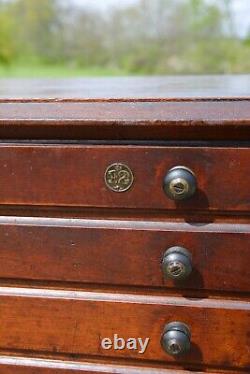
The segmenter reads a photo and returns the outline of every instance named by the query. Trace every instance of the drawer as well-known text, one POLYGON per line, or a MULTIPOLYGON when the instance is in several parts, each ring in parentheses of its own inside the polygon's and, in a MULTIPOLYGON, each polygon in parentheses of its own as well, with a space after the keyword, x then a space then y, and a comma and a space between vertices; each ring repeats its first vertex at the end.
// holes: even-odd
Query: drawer
MULTIPOLYGON (((1 217, 0 222, 0 278, 76 282, 90 284, 151 287, 187 289, 201 289, 240 292, 250 292, 250 286, 250 251, 249 247, 250 233, 250 224, 204 224, 194 225, 186 223, 137 221, 88 220, 80 219, 27 218, 1 217), (191 273, 181 280, 183 273, 171 280, 171 271, 170 277, 166 277, 166 271, 171 268, 174 259, 165 256, 166 263, 164 269, 161 264, 165 251, 175 246, 185 248, 191 255, 190 261, 191 273)), ((180 265, 189 266, 182 257, 176 257, 180 265)))
MULTIPOLYGON (((249 193, 250 177, 249 171, 250 153, 250 148, 192 148, 136 146, 98 146, 76 145, 4 145, 0 146, 0 205, 14 205, 67 206, 123 208, 181 210, 194 211, 206 210, 211 211, 240 211, 249 212, 250 206, 250 197, 249 193), (170 187, 165 178, 169 171, 176 166, 183 166, 191 170, 194 174, 190 183, 183 177, 180 183, 178 178, 171 179, 171 190, 176 192, 176 196, 187 189, 194 195, 186 200, 173 200, 164 193, 163 183, 165 179, 165 188, 170 187), (106 174, 106 184, 104 179, 106 174)), ((191 172, 185 169, 189 176, 191 172)))
POLYGON ((82 356, 137 360, 146 363, 172 364, 185 365, 186 370, 193 365, 198 366, 202 364, 215 367, 250 369, 250 336, 249 332, 250 316, 250 303, 241 301, 222 301, 210 299, 192 300, 184 298, 118 294, 46 290, 40 289, 0 288, 0 311, 1 315, 0 346, 1 352, 15 352, 19 350, 33 352, 44 352, 52 357, 61 354, 72 357, 72 353, 78 358, 82 356), (191 335, 190 351, 182 355, 173 357, 165 352, 161 346, 161 338, 166 324, 175 321, 183 323, 190 329, 191 335), (117 349, 115 339, 120 337, 126 342, 130 339, 141 339, 144 344, 144 350, 139 347, 138 340, 136 345, 130 346, 125 345, 124 349, 117 349), (108 348, 102 341, 107 338, 111 340, 112 345, 108 348), (149 344, 145 345, 146 338, 149 344))

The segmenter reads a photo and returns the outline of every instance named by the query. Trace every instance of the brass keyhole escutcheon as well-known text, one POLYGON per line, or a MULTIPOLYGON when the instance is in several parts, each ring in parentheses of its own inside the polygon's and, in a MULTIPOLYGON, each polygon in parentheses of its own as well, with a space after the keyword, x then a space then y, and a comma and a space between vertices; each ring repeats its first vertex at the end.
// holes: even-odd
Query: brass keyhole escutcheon
POLYGON ((174 277, 179 277, 182 273, 185 270, 183 265, 179 262, 176 261, 172 263, 168 266, 169 272, 174 277))
POLYGON ((104 177, 106 186, 112 191, 115 192, 124 192, 130 189, 133 183, 134 179, 134 178, 133 174, 131 170, 126 164, 120 163, 114 163, 110 165, 109 165, 105 172, 105 173, 104 177))
POLYGON ((176 194, 182 194, 184 190, 185 189, 184 184, 179 182, 179 183, 174 184, 174 185, 173 187, 176 194))
POLYGON ((180 196, 188 192, 189 188, 189 186, 186 180, 182 178, 177 178, 170 182, 170 184, 169 188, 173 195, 180 195, 180 196))

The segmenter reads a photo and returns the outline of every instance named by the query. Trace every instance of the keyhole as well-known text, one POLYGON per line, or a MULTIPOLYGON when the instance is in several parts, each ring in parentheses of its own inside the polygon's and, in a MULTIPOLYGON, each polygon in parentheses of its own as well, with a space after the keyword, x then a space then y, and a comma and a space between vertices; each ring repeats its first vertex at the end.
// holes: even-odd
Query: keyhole
POLYGON ((179 182, 175 184, 174 185, 173 187, 176 194, 182 194, 184 191, 185 187, 183 183, 179 182))
POLYGON ((177 262, 172 262, 169 266, 169 271, 172 275, 177 277, 178 276, 182 273, 183 269, 183 267, 181 263, 177 262))
POLYGON ((170 352, 171 350, 172 354, 176 355, 180 353, 181 350, 179 345, 176 343, 171 343, 169 349, 170 347, 170 352))

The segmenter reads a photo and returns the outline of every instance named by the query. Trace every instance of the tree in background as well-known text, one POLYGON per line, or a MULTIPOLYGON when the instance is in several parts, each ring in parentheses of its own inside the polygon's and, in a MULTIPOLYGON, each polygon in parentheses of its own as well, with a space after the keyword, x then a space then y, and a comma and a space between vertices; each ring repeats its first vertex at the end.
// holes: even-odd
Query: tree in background
POLYGON ((234 29, 231 4, 230 0, 209 1, 205 0, 139 0, 133 5, 122 8, 112 8, 108 14, 94 8, 79 6, 72 6, 71 0, 0 0, 0 64, 46 64, 63 65, 73 69, 77 67, 88 68, 94 66, 131 73, 148 74, 191 73, 217 73, 250 72, 250 37, 242 38, 238 37, 234 29))
POLYGON ((16 55, 15 35, 14 31, 15 27, 15 22, 12 16, 11 10, 9 4, 2 0, 0 0, 0 64, 8 65, 15 59, 16 55))
POLYGON ((24 57, 37 58, 42 61, 49 62, 55 62, 62 47, 62 39, 63 15, 60 1, 54 0, 41 0, 37 1, 31 0, 17 0, 10 2, 11 13, 12 19, 15 19, 15 34, 17 53, 20 58, 24 57))

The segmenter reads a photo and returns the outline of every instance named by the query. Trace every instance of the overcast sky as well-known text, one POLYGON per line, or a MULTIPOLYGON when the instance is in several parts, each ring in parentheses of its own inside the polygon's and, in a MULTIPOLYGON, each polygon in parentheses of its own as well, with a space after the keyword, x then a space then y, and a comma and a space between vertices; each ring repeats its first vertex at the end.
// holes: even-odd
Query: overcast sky
MULTIPOLYGON (((250 29, 250 0, 232 0, 235 18, 235 22, 237 30, 240 35, 245 35, 250 29)), ((79 5, 90 6, 94 7, 108 11, 109 7, 120 6, 126 6, 135 3, 139 0, 71 0, 79 5)), ((223 0, 207 0, 212 2, 213 1, 217 3, 221 2, 223 0)), ((153 1, 155 0, 150 0, 153 1)), ((174 1, 176 0, 171 0, 174 1)))

